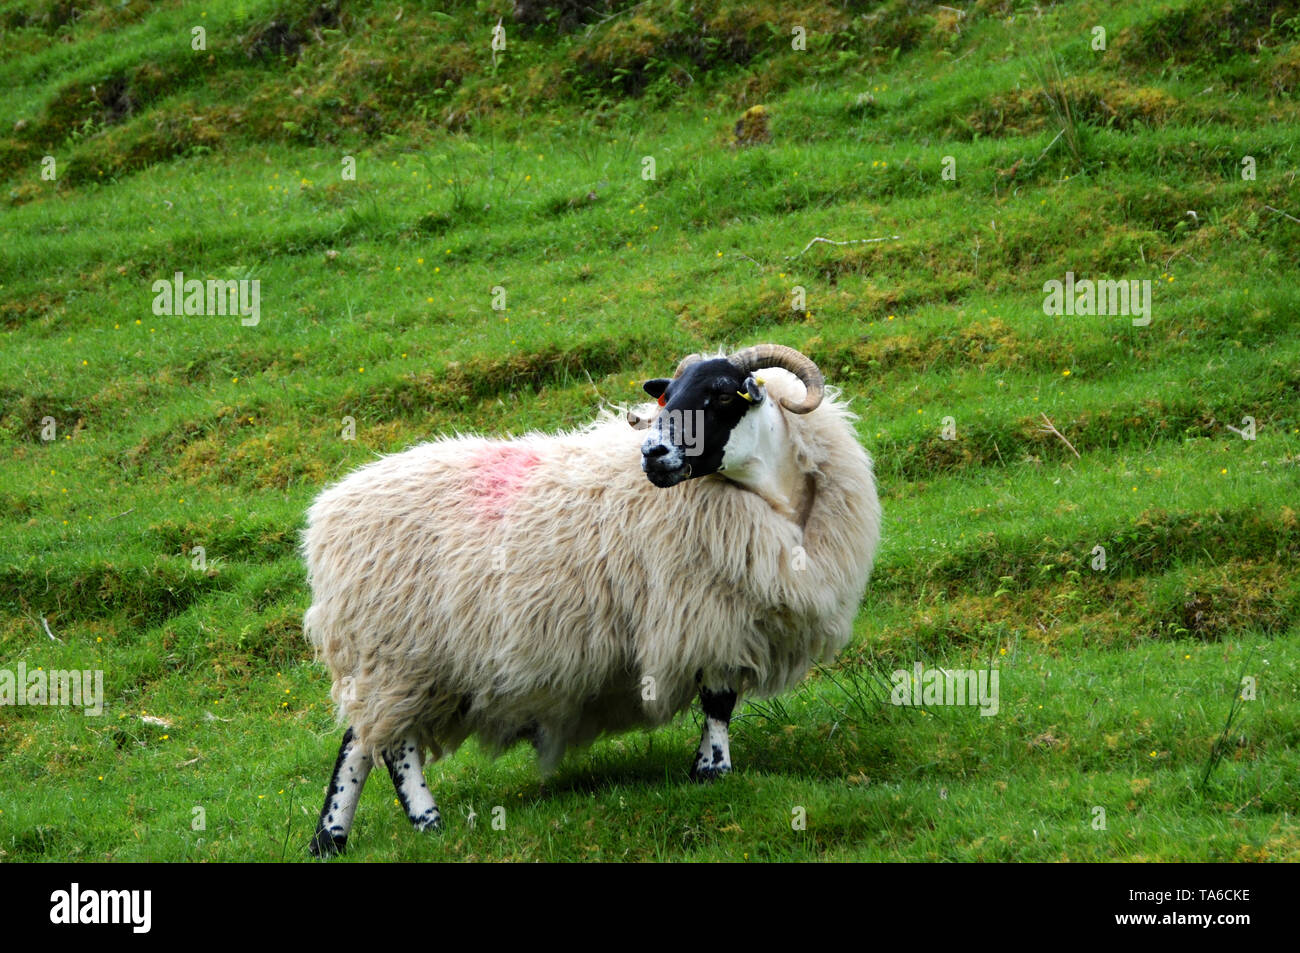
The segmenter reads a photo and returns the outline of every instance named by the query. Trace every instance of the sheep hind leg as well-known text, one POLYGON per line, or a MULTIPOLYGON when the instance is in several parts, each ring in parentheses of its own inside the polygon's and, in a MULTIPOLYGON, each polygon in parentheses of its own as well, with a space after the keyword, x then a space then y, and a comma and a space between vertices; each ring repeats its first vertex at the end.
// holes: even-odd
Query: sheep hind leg
POLYGON ((364 784, 373 764, 371 757, 355 744, 353 730, 349 727, 344 734, 314 836, 308 850, 313 856, 326 857, 340 853, 344 850, 364 784))
POLYGON ((423 773, 421 747, 414 734, 409 734, 397 745, 386 749, 383 756, 401 804, 413 826, 420 831, 441 829, 442 825, 440 812, 432 795, 427 786, 423 773))
POLYGON ((717 691, 701 686, 700 697, 705 716, 705 721, 700 744, 690 774, 692 781, 709 781, 720 777, 732 771, 729 750, 729 723, 738 696, 734 690, 724 687, 717 691))

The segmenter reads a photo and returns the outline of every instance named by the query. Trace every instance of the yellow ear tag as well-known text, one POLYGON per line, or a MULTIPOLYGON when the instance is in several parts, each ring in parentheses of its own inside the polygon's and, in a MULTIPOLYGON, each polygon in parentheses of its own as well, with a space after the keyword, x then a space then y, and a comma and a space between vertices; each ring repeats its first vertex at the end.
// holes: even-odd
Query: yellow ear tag
POLYGON ((745 391, 739 391, 736 393, 748 402, 753 402, 753 398, 745 391))

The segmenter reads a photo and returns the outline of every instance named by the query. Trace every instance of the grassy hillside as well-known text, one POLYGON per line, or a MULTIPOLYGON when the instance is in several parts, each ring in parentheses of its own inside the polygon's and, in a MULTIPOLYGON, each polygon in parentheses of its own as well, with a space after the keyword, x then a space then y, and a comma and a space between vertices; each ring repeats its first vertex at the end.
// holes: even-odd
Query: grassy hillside
POLYGON ((529 749, 490 762, 473 744, 427 773, 449 823, 441 838, 411 833, 382 775, 370 782, 350 845, 350 859, 620 859, 1300 860, 1300 574, 1300 282, 1300 3, 1268 0, 1048 4, 987 0, 950 7, 909 2, 477 3, 14 0, 0 11, 0 665, 104 670, 106 712, 0 706, 0 860, 303 859, 338 740, 326 680, 300 633, 308 595, 296 546, 305 508, 320 489, 362 463, 445 431, 515 432, 578 425, 696 350, 773 341, 802 349, 851 397, 880 480, 886 539, 848 651, 789 696, 745 706, 732 731, 736 774, 707 788, 687 782, 695 722, 600 741, 542 786, 529 749), (916 664, 999 669, 1001 709, 889 705, 889 675, 916 664), (155 314, 153 283, 174 276, 260 281, 260 318, 155 314), (1044 314, 1044 282, 1075 278, 1151 281, 1151 317, 1044 314))

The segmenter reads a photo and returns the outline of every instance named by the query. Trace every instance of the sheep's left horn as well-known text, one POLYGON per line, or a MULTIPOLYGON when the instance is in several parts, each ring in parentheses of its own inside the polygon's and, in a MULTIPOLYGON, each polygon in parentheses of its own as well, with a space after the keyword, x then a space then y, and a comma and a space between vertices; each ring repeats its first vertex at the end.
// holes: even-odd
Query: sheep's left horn
POLYGON ((794 349, 783 345, 764 344, 743 349, 728 357, 729 361, 740 370, 749 372, 766 367, 779 367, 794 373, 806 387, 806 397, 801 403, 785 398, 781 398, 781 406, 794 413, 806 414, 816 409, 824 398, 824 378, 818 367, 811 359, 794 349))

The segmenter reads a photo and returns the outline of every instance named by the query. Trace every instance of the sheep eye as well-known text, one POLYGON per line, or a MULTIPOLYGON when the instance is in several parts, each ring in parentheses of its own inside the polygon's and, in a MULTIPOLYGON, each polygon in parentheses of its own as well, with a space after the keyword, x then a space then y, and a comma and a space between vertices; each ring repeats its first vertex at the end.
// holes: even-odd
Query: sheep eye
POLYGON ((716 399, 718 403, 724 406, 729 405, 734 401, 735 397, 734 395, 728 392, 724 392, 717 395, 716 399))

